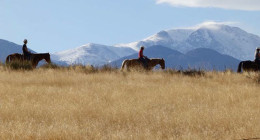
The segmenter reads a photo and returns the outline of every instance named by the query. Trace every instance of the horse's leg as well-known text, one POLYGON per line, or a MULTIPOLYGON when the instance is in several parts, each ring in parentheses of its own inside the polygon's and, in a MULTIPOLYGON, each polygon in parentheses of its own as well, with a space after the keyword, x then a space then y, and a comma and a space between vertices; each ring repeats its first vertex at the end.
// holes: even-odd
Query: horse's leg
POLYGON ((32 68, 34 68, 34 70, 37 66, 37 64, 33 63, 32 64, 32 68))
POLYGON ((32 63, 32 67, 35 68, 36 68, 39 62, 38 60, 29 61, 32 63))
POLYGON ((123 71, 126 64, 126 61, 128 60, 124 60, 121 67, 121 71, 123 71))
POLYGON ((35 63, 31 65, 33 66, 31 67, 36 68, 37 64, 36 65, 35 63))
POLYGON ((151 60, 150 59, 147 63, 147 68, 144 70, 149 71, 151 71, 156 65, 157 64, 153 64, 155 63, 151 60))
POLYGON ((243 62, 240 62, 237 70, 238 73, 241 73, 242 69, 243 62))
POLYGON ((10 55, 8 55, 6 59, 6 64, 10 62, 10 55))
POLYGON ((127 61, 125 67, 126 65, 126 70, 129 72, 130 71, 131 63, 130 61, 127 61))

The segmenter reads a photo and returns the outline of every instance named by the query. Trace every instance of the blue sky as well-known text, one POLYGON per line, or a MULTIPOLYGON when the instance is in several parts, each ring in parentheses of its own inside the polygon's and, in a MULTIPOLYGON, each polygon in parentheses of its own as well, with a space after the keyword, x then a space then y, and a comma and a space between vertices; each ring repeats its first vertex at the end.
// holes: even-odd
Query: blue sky
POLYGON ((127 43, 143 39, 162 30, 174 28, 187 27, 191 27, 206 21, 225 22, 235 22, 233 26, 237 26, 251 33, 260 35, 260 4, 259 0, 219 0, 215 2, 211 0, 121 0, 47 0, 0 0, 0 39, 4 39, 21 45, 23 40, 26 37, 29 41, 28 47, 38 52, 56 52, 73 48, 89 43, 95 43, 107 45, 112 45, 120 43, 127 43))

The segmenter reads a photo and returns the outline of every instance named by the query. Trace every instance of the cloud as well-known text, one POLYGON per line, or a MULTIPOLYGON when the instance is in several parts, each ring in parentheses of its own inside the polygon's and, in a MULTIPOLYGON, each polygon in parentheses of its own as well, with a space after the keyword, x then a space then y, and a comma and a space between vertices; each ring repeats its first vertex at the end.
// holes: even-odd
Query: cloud
POLYGON ((200 7, 207 8, 212 7, 216 8, 229 9, 238 10, 255 11, 259 11, 260 9, 260 0, 156 0, 158 4, 166 3, 176 7, 182 6, 187 7, 200 7))
POLYGON ((237 22, 233 22, 229 21, 223 22, 210 21, 206 21, 204 22, 199 24, 192 27, 185 27, 188 29, 192 29, 207 28, 216 29, 220 27, 219 25, 231 25, 229 26, 233 25, 237 25, 241 23, 237 22))
POLYGON ((228 21, 222 22, 213 21, 209 20, 210 21, 205 21, 201 23, 197 24, 193 26, 185 26, 175 27, 168 30, 177 29, 189 29, 196 30, 202 28, 206 28, 217 29, 221 27, 222 25, 226 25, 230 26, 239 27, 241 26, 241 23, 239 22, 228 21))

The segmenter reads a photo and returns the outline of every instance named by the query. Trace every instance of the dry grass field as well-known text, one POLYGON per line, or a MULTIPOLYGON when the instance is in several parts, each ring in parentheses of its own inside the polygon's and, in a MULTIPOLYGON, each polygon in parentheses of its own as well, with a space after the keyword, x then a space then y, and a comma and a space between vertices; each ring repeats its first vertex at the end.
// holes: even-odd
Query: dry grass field
POLYGON ((0 69, 0 140, 12 139, 16 140, 19 139, 32 140, 36 139, 45 140, 51 140, 106 139, 159 139, 186 140, 228 140, 256 138, 260 138, 260 83, 258 82, 259 75, 254 73, 246 74, 239 74, 228 72, 208 72, 204 75, 190 76, 169 71, 164 73, 160 71, 147 73, 141 72, 121 72, 117 71, 107 72, 88 72, 82 68, 68 69, 39 69, 27 71, 20 71, 8 70, 2 66, 0 69))

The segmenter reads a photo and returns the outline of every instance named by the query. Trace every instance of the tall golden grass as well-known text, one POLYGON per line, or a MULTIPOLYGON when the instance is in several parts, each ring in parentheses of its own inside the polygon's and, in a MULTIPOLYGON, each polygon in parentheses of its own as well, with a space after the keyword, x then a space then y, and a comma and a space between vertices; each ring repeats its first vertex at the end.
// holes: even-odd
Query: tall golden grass
POLYGON ((168 71, 149 72, 145 73, 139 72, 120 72, 115 70, 106 72, 99 71, 91 73, 80 67, 76 67, 69 69, 37 69, 29 71, 14 71, 4 67, 0 67, 0 139, 30 139, 28 140, 41 139, 59 140, 66 139, 72 140, 79 139, 150 139, 197 140, 204 139, 208 140, 257 138, 260 137, 260 86, 256 79, 259 77, 257 73, 241 74, 237 74, 229 72, 207 72, 202 75, 198 75, 188 76, 184 74, 168 71))

